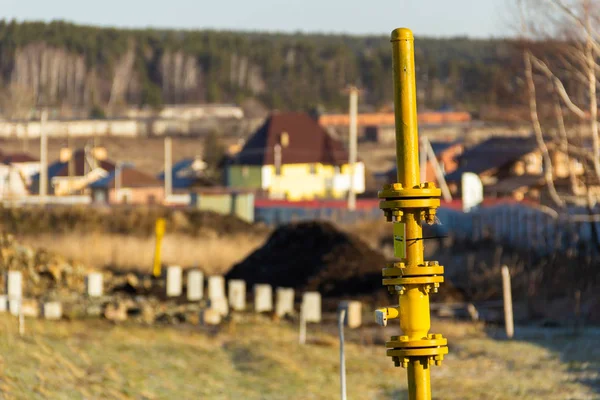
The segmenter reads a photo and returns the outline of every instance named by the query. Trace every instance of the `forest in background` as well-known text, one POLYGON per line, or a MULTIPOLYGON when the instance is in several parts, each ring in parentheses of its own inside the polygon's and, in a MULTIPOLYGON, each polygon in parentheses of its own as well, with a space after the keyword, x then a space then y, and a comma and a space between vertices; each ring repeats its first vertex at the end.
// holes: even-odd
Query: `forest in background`
MULTIPOLYGON (((156 29, 133 30, 84 26, 58 21, 49 23, 0 21, 0 84, 5 102, 14 106, 16 99, 29 98, 32 105, 114 111, 126 105, 146 105, 158 107, 164 104, 217 102, 242 104, 245 100, 256 99, 270 109, 342 111, 346 108, 347 98, 342 89, 354 83, 364 90, 360 106, 366 109, 379 109, 390 105, 392 100, 390 37, 310 34, 292 34, 249 32, 160 30, 156 29)), ((416 37, 419 94, 419 107, 428 109, 453 108, 476 112, 484 105, 501 107, 514 104, 521 91, 515 71, 520 68, 518 50, 511 41, 502 39, 438 38, 416 37)))

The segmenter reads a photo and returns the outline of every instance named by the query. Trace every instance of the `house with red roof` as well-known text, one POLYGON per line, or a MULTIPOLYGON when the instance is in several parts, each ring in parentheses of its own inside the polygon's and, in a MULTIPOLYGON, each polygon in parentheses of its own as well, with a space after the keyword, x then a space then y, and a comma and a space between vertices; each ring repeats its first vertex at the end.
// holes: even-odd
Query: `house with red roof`
POLYGON ((231 157, 226 168, 226 183, 229 188, 251 189, 265 193, 268 197, 292 200, 303 200, 323 198, 344 198, 350 190, 351 176, 354 177, 354 192, 359 193, 365 192, 365 168, 362 162, 356 162, 352 175, 346 148, 342 142, 334 138, 314 119, 305 113, 287 112, 283 113, 277 112, 270 115, 265 122, 248 140, 240 151, 231 157))

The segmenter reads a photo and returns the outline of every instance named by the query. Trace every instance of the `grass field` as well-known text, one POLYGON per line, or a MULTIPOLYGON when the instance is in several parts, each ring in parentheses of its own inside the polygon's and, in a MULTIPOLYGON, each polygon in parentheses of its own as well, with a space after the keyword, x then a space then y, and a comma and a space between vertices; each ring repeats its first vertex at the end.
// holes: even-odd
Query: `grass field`
MULTIPOLYGON (((54 322, 27 320, 25 337, 19 338, 16 319, 3 314, 0 319, 0 399, 339 399, 338 348, 334 327, 309 326, 309 345, 298 346, 295 326, 286 322, 273 322, 265 318, 246 316, 243 321, 231 321, 217 329, 205 329, 191 326, 167 327, 116 326, 104 321, 54 322)), ((443 365, 432 370, 434 399, 600 399, 599 374, 600 362, 599 337, 589 333, 577 338, 539 330, 529 333, 530 339, 509 341, 491 339, 482 328, 468 324, 438 323, 435 331, 447 334, 451 341, 450 354, 443 365)), ((406 399, 406 371, 393 366, 380 343, 384 335, 377 327, 348 332, 347 365, 349 399, 406 399)))

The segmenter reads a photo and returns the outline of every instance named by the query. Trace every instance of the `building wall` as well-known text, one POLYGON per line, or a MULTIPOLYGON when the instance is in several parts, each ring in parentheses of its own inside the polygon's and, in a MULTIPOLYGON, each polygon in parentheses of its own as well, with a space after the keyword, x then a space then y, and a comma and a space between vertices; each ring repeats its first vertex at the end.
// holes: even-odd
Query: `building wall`
POLYGON ((0 165, 0 198, 4 199, 11 198, 19 198, 28 195, 28 192, 23 179, 19 171, 16 167, 5 165, 0 165))
POLYGON ((164 189, 161 185, 156 187, 144 187, 128 188, 126 187, 119 189, 118 194, 114 188, 109 189, 109 202, 112 204, 122 204, 120 203, 145 205, 150 204, 162 204, 164 200, 164 189))
POLYGON ((255 189, 261 189, 262 183, 262 167, 260 166, 237 165, 227 166, 226 172, 227 182, 227 186, 234 188, 255 189))
POLYGON ((211 211, 225 215, 234 215, 243 220, 250 222, 254 222, 254 193, 198 193, 192 196, 194 200, 192 205, 203 211, 211 211))
MULTIPOLYGON (((273 165, 268 165, 260 167, 250 166, 232 166, 227 169, 229 187, 251 189, 261 189, 267 191, 272 198, 286 198, 290 200, 297 200, 321 198, 342 198, 347 195, 350 185, 350 166, 346 164, 339 167, 317 163, 315 164, 283 164, 279 175, 273 165)), ((354 188, 357 193, 363 193, 365 189, 365 171, 363 162, 356 163, 354 178, 354 188)))
POLYGON ((36 161, 37 162, 33 162, 13 163, 12 165, 19 170, 22 176, 25 181, 26 185, 31 185, 31 177, 36 174, 40 172, 40 163, 36 161))

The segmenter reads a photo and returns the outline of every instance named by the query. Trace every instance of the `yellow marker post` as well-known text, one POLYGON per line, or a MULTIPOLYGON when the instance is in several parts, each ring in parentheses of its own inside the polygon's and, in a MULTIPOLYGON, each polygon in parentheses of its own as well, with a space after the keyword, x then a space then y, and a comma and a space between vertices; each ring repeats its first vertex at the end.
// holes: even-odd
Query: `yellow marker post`
POLYGON ((436 219, 436 210, 440 203, 441 191, 431 182, 420 182, 416 93, 413 34, 409 29, 400 28, 393 31, 391 37, 393 56, 394 90, 398 182, 385 186, 378 194, 380 205, 388 221, 394 222, 394 253, 402 261, 389 264, 383 270, 383 285, 387 286, 389 292, 398 296, 399 307, 379 309, 375 312, 376 321, 385 326, 388 319, 398 318, 402 334, 391 338, 386 344, 387 352, 396 366, 407 368, 410 400, 431 400, 430 375, 430 366, 441 364, 444 355, 448 353, 447 340, 439 334, 429 334, 430 318, 429 293, 436 293, 443 280, 444 268, 435 261, 424 261, 422 223, 433 224, 436 219))
POLYGON ((161 277, 161 258, 162 240, 164 236, 166 229, 166 221, 163 217, 156 220, 155 229, 155 248, 153 268, 153 277, 161 277))

